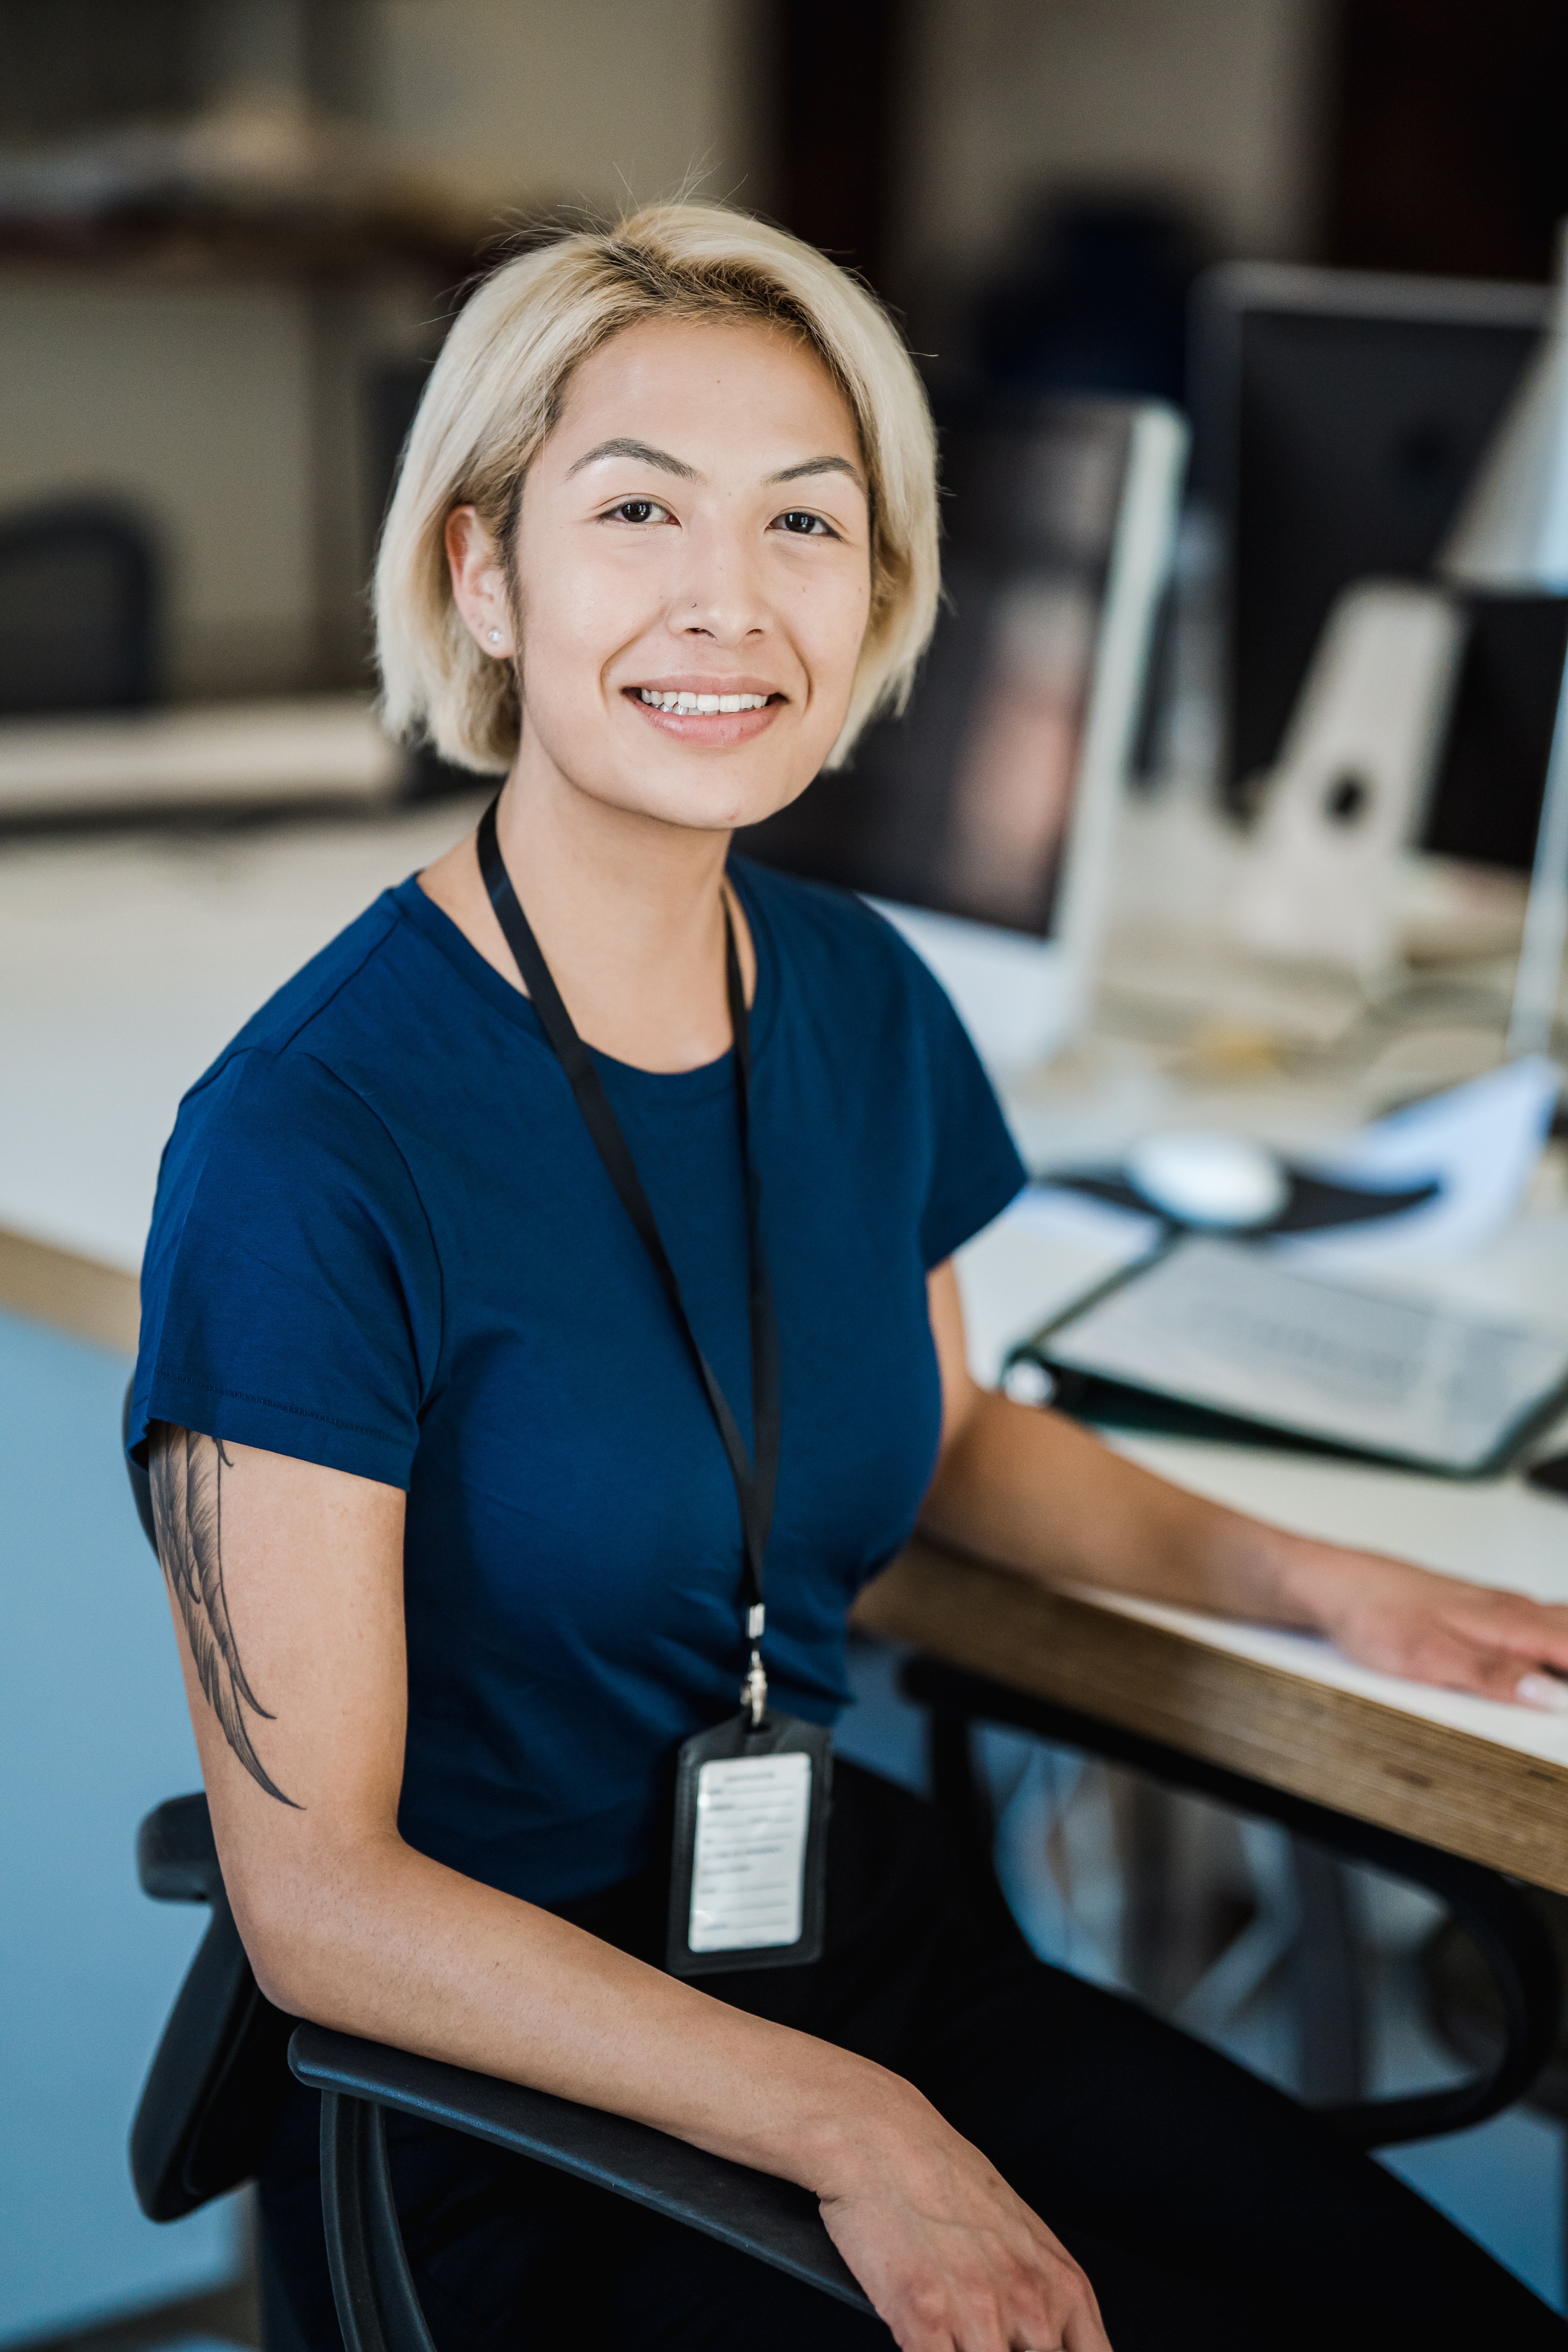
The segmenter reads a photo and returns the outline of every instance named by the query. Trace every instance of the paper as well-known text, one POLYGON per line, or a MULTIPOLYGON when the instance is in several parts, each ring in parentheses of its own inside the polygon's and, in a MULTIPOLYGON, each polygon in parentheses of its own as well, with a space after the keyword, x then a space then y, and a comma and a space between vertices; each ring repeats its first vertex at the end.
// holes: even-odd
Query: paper
POLYGON ((1544 1055, 1512 1062, 1494 1072, 1385 1117, 1338 1143, 1296 1156, 1311 1174, 1349 1184, 1394 1189, 1435 1181, 1442 1187, 1436 1197, 1405 1212, 1358 1225, 1276 1238, 1267 1246, 1302 1271, 1346 1271, 1459 1255, 1485 1242, 1516 1213, 1546 1138, 1563 1082, 1563 1071, 1544 1055))
POLYGON ((1528 1330, 1300 1275, 1247 1245, 1192 1238, 1049 1335, 1042 1349, 1051 1363, 1360 1451, 1397 1457, 1423 1466, 1474 1472, 1487 1465, 1543 1399, 1568 1380, 1568 1342, 1528 1330))
POLYGON ((810 1812, 812 1761, 805 1752, 791 1751, 764 1757, 721 1759, 704 1762, 699 1773, 697 1822, 688 1942, 692 1953, 789 1946, 798 1942, 802 1934, 805 1852, 810 1812))

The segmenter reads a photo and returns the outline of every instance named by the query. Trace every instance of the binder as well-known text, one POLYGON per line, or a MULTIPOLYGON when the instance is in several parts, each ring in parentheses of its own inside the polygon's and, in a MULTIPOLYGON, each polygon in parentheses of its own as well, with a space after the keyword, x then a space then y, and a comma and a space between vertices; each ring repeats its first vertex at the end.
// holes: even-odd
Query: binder
POLYGON ((1035 1394, 1079 1418, 1110 1425, 1358 1457, 1458 1478, 1497 1475, 1568 1398, 1568 1337, 1478 1316, 1427 1299, 1297 1274, 1263 1247, 1205 1237, 1182 1236, 1098 1286, 1010 1351, 1003 1381, 1011 1394, 1027 1394, 1036 1368, 1035 1394))

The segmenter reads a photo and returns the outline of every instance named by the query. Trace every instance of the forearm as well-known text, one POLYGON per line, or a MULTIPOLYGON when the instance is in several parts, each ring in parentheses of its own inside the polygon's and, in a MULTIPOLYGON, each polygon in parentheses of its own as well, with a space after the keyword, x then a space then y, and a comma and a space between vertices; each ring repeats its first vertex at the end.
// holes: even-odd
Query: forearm
POLYGON ((271 1880, 279 1889, 266 1905, 247 1905, 241 1885, 236 1911, 266 1991, 289 2013, 633 2117, 715 2152, 795 2180, 825 2197, 840 2193, 858 2169, 868 2136, 901 2127, 923 2101, 898 2076, 823 2042, 733 2009, 541 1909, 468 1879, 389 1837, 363 1842, 271 1880))
POLYGON ((921 1518, 927 1531, 958 1549, 1047 1582, 1080 1582, 1248 1619, 1321 1632, 1361 1664, 1426 1682, 1568 1714, 1568 1608, 1547 1607, 1522 1594, 1472 1585, 1399 1559, 1296 1534, 1216 1506, 1145 1472, 1059 1415, 1014 1404, 999 1394, 972 1391, 946 1446, 921 1518))
POLYGON ((1142 1469, 1060 1414, 1015 1403, 997 1392, 982 1392, 946 1452, 922 1512, 921 1526, 941 1542, 1047 1582, 1079 1582, 1265 1622, 1310 1627, 1320 1622, 1312 1556, 1326 1549, 1183 1490, 1142 1469))

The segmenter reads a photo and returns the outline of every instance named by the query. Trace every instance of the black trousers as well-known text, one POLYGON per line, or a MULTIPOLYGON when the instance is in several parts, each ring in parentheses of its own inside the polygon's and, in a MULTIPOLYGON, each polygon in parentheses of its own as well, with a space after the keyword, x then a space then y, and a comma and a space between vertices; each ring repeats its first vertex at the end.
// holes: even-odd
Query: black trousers
MULTIPOLYGON (((1281 2095, 1138 2007, 1036 1961, 1008 1921, 973 1910, 930 1807, 874 1776, 839 1762, 830 1844, 827 1951, 816 1967, 740 1972, 704 1980, 720 1999, 861 2052, 907 2074, 994 2163, 1079 2259, 1096 2287, 1115 2352, 1338 2352, 1568 2350, 1568 2326, 1412 2192, 1281 2095)), ((558 2352, 561 2347, 693 2352, 887 2352, 887 2328, 700 2237, 534 2165, 439 2129, 393 2119, 389 2133, 396 2195, 412 2266, 439 2352, 558 2352)), ((263 2221, 277 2273, 310 2352, 339 2352, 321 2221, 316 2097, 294 2085, 261 2179, 263 2221)), ((663 1951, 665 1880, 659 1872, 573 1912, 595 1932, 649 1958, 663 1951)))

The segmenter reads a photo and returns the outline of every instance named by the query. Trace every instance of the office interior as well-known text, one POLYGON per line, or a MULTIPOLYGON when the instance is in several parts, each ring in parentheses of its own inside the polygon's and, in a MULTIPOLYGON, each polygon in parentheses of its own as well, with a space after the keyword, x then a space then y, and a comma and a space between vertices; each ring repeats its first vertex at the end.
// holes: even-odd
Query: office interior
MULTIPOLYGON (((205 1921, 199 1906, 149 1902, 133 1864, 137 1822, 199 1779, 163 1595, 128 1494, 117 1440, 157 1157, 181 1093, 255 1006, 368 901, 471 829, 488 788, 378 726, 365 591, 379 521, 426 373, 477 270, 553 229, 679 190, 759 211, 859 270, 902 322, 950 453, 948 546, 962 574, 989 495, 962 453, 1144 413, 1174 418, 1184 452, 1142 634, 1133 628, 1097 846, 1075 818, 1121 507, 1079 600, 1027 607, 1023 750, 971 730, 963 773, 984 832, 988 757, 1035 775, 1058 663, 1068 715, 1050 856, 1014 899, 1017 862, 942 824, 907 858, 909 737, 882 740, 845 797, 760 851, 940 919, 987 934, 973 1020, 1036 1183, 964 1276, 976 1359, 1026 1399, 1060 1384, 1030 1338, 1092 1288, 1207 1216, 1163 1195, 1151 1141, 1218 1137, 1221 1182, 1282 1181, 1308 1209, 1231 1220, 1310 1241, 1299 1271, 1568 1341, 1568 1119, 1557 1110, 1562 879, 1541 864, 1568 621, 1568 572, 1487 586, 1444 559, 1467 499, 1551 342, 1568 174, 1568 21, 1540 0, 0 0, 0 2346, 262 2345, 246 2189, 162 2225, 137 2210, 124 2147, 143 2075, 205 1921), (1526 931, 1548 994, 1520 1026, 1526 931), (1020 1048, 1007 1014, 1035 987, 1043 1011, 1020 1048)), ((1441 1895, 1110 1749, 996 1721, 977 1743, 1003 1889, 1039 1952, 1152 2006, 1317 2105, 1436 2091, 1492 2066, 1504 2032, 1488 1972, 1441 1895)), ((1267 1637, 1098 1612, 1087 1680, 1053 1698, 1242 1769, 1239 1719, 1265 1685, 1281 1708, 1280 1785, 1333 1803, 1336 1740, 1408 1738, 1388 1772, 1456 1790, 1452 1851, 1518 1885, 1568 1958, 1568 1866, 1518 1829, 1520 1785, 1547 1811, 1568 1787, 1568 1735, 1488 1701, 1426 1705, 1267 1637), (1195 1658, 1179 1706, 1116 1694, 1195 1658)), ((1104 1424, 1167 1475, 1293 1523, 1568 1599, 1568 1501, 1523 1474, 1568 1443, 1554 1402, 1470 1478, 1153 1417, 1104 1424)), ((1384 2148, 1384 2158, 1559 2309, 1568 2311, 1568 2045, 1549 2035, 1523 2090, 1481 2123, 1384 2148)), ((865 1611, 841 1751, 923 1787, 929 1725, 900 1677, 918 1639, 903 1601, 865 1611)), ((1441 1848, 1447 1830, 1415 1798, 1369 1817, 1441 1848)))

